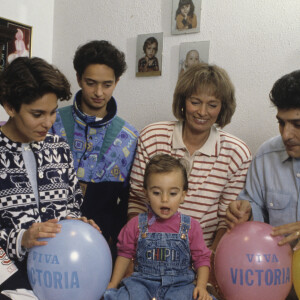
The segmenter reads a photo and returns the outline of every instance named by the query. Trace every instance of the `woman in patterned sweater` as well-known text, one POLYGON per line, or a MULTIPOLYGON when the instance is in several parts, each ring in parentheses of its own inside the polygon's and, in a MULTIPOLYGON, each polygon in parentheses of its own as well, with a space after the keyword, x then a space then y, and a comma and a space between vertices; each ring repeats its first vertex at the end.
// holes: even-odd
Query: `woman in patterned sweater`
POLYGON ((20 270, 1 285, 0 290, 23 287, 30 288, 27 281, 26 268, 26 253, 31 247, 46 245, 46 241, 38 240, 42 238, 53 238, 60 230, 59 220, 65 218, 79 218, 99 229, 92 220, 81 217, 80 207, 83 199, 73 166, 73 160, 68 144, 58 136, 47 134, 55 120, 58 99, 63 100, 71 98, 70 84, 61 72, 40 58, 16 58, 0 75, 0 102, 9 116, 8 120, 0 129, 0 245, 11 260, 15 263, 20 270))

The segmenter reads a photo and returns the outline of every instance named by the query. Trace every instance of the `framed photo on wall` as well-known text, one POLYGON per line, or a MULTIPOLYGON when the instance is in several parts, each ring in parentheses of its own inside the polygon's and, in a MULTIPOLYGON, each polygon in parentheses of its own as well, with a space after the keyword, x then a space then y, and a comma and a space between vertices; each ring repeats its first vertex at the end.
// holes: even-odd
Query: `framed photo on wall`
POLYGON ((208 63, 209 57, 209 48, 210 42, 208 41, 200 41, 198 42, 192 42, 182 43, 180 44, 179 57, 179 76, 183 73, 193 65, 195 64, 202 63, 208 63))
POLYGON ((180 34, 195 33, 200 31, 201 0, 172 0, 172 8, 171 31, 172 34, 180 34))
POLYGON ((31 26, 16 22, 8 19, 0 18, 0 25, 16 30, 15 39, 8 41, 6 45, 3 45, 2 56, 1 60, 3 61, 1 67, 2 69, 8 63, 9 63, 14 59, 18 57, 31 57, 31 48, 32 30, 31 26))
POLYGON ((136 62, 136 77, 155 76, 160 76, 162 72, 162 60, 163 38, 163 33, 153 33, 149 34, 144 34, 138 35, 137 39, 136 62))

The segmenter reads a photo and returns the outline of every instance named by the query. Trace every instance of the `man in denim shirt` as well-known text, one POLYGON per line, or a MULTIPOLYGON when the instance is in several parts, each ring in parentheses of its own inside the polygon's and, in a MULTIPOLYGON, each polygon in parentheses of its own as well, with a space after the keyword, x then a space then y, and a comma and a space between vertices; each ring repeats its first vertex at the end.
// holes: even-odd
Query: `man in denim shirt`
MULTIPOLYGON (((275 83, 270 93, 270 99, 277 109, 277 113, 276 117, 279 125, 280 136, 272 138, 264 143, 259 149, 249 168, 247 176, 245 188, 238 196, 238 200, 231 203, 227 210, 227 223, 229 228, 233 228, 236 224, 251 220, 264 222, 274 226, 272 233, 273 236, 285 235, 278 245, 283 245, 290 242, 294 250, 300 249, 300 243, 298 239, 300 235, 300 135, 300 69, 280 78, 275 83)), ((292 290, 288 298, 289 300, 298 299, 292 290)))

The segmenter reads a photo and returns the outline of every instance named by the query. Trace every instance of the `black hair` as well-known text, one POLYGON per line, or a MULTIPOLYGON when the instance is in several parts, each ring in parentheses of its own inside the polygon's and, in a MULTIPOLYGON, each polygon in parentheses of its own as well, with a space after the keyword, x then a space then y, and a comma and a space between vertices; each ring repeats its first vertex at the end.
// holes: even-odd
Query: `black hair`
POLYGON ((0 102, 2 106, 5 103, 9 104, 15 111, 19 112, 22 104, 29 104, 40 98, 48 93, 53 93, 57 96, 58 100, 67 100, 71 99, 70 84, 66 78, 58 69, 42 59, 37 57, 30 58, 26 57, 20 57, 15 59, 9 64, 5 68, 0 75, 0 102))
POLYGON ((114 70, 116 80, 118 80, 125 71, 127 67, 125 59, 125 54, 119 50, 109 42, 104 40, 94 40, 83 45, 79 46, 75 53, 73 61, 73 66, 76 71, 79 78, 81 79, 82 75, 87 67, 92 64, 101 64, 106 65, 114 70))
POLYGON ((275 82, 270 92, 269 97, 272 103, 279 109, 283 109, 300 108, 300 70, 297 70, 283 76, 275 82))

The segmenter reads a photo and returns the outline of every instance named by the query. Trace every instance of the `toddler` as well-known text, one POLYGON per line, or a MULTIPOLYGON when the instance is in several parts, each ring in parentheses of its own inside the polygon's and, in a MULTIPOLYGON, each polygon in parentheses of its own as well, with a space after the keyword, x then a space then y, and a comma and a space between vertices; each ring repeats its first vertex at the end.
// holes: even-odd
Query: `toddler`
POLYGON ((152 158, 146 166, 144 178, 144 190, 150 205, 148 213, 143 213, 133 218, 124 226, 119 235, 118 250, 118 255, 111 280, 104 295, 104 300, 119 299, 117 300, 130 299, 136 300, 159 299, 185 300, 194 299, 210 300, 215 298, 209 295, 206 289, 210 265, 210 251, 205 244, 200 224, 192 218, 177 211, 183 201, 188 188, 188 183, 186 170, 179 160, 167 154, 158 154, 152 158), (131 276, 122 280, 132 259, 135 259, 135 271, 131 276), (196 285, 193 283, 196 276, 196 285))

